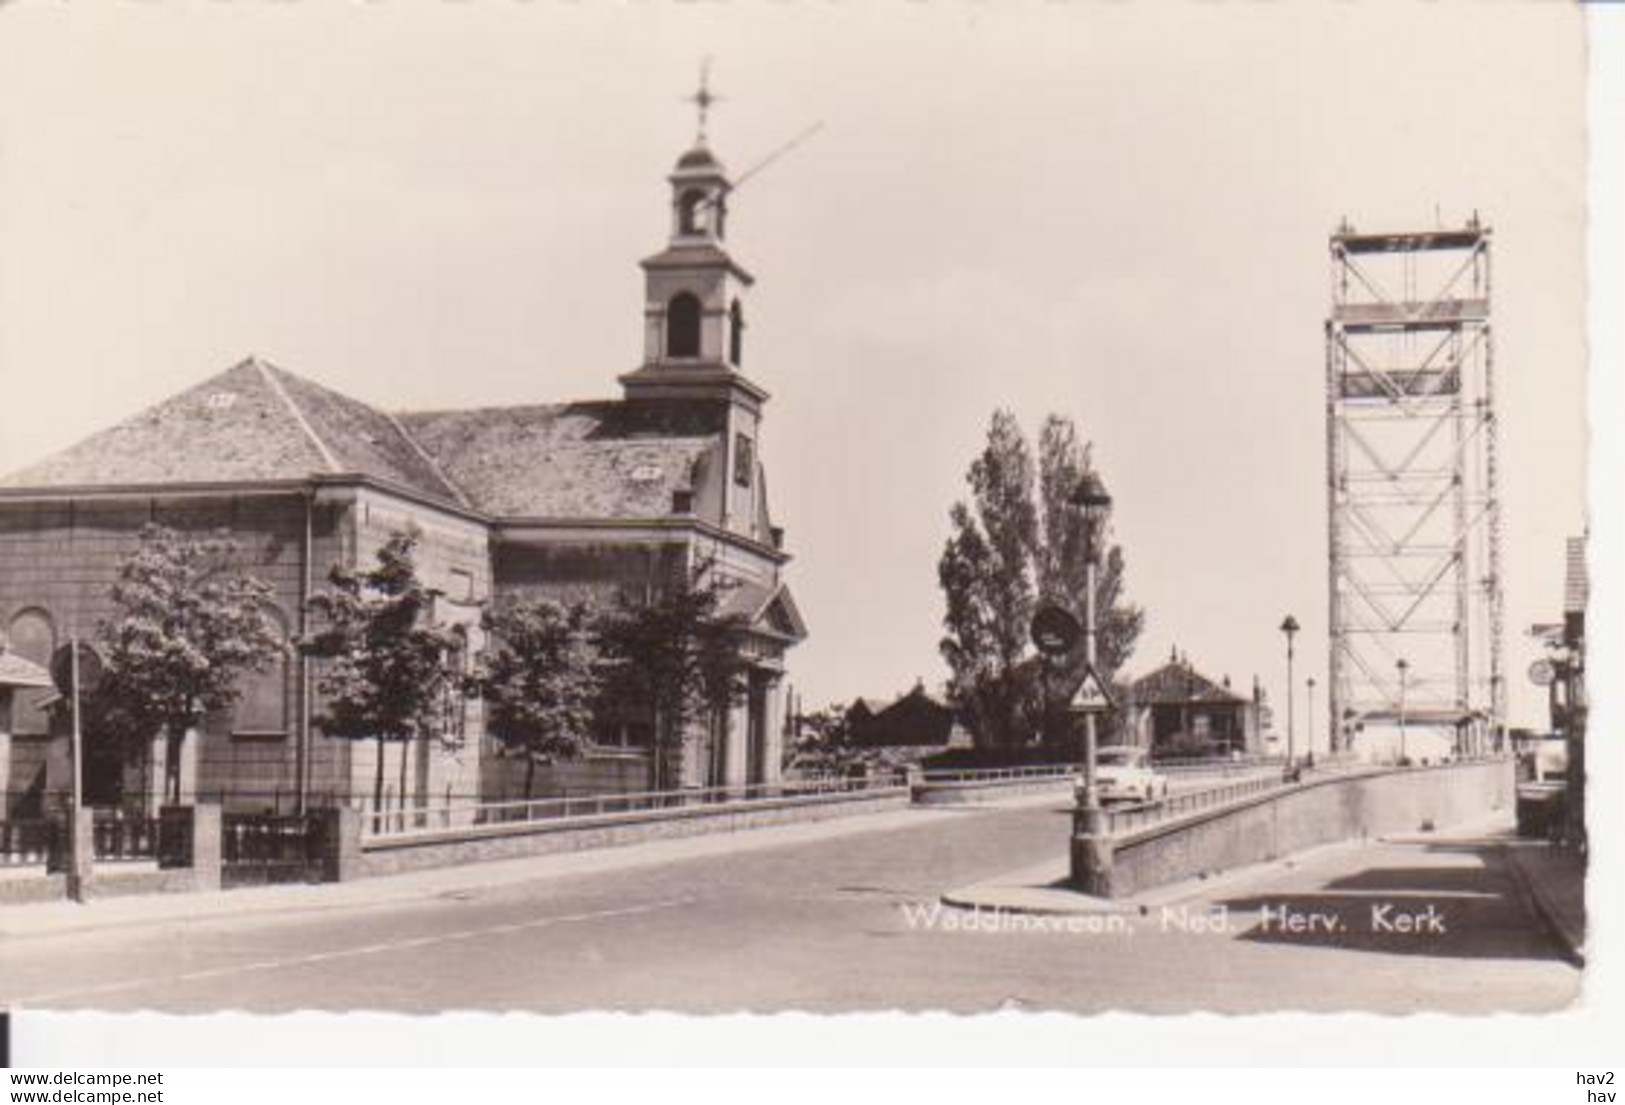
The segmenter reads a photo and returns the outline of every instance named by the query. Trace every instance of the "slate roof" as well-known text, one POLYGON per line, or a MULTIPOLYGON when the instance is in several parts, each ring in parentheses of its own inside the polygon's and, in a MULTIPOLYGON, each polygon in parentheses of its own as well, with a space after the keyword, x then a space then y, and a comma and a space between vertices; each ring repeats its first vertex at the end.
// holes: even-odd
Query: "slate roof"
POLYGON ((1180 661, 1172 661, 1134 682, 1131 693, 1134 701, 1143 704, 1197 702, 1246 703, 1248 699, 1199 674, 1187 664, 1180 661))
POLYGON ((438 499, 457 503, 460 498, 389 414, 252 358, 38 463, 0 478, 0 487, 29 488, 302 480, 316 474, 360 474, 438 499))
POLYGON ((666 517, 673 513, 673 492, 697 490, 702 465, 720 453, 723 429, 716 405, 674 402, 649 404, 608 401, 393 415, 259 360, 252 358, 38 463, 0 478, 0 488, 52 488, 305 480, 318 475, 359 475, 400 487, 436 501, 462 505, 499 517, 597 520, 666 517))
POLYGON ((500 517, 600 520, 605 519, 662 517, 672 514, 673 492, 697 489, 700 469, 722 445, 711 417, 696 407, 674 406, 666 410, 608 401, 401 414, 400 422, 478 509, 500 517))

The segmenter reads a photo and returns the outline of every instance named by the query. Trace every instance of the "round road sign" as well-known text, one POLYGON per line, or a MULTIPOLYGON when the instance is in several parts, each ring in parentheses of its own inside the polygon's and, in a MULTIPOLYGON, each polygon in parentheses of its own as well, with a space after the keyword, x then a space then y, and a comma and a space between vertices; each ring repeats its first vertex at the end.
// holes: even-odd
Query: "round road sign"
POLYGON ((1069 653, 1077 644, 1082 632, 1082 628, 1077 618, 1064 607, 1055 602, 1046 602, 1039 607, 1032 619, 1030 629, 1032 639, 1038 650, 1046 656, 1055 657, 1069 653))

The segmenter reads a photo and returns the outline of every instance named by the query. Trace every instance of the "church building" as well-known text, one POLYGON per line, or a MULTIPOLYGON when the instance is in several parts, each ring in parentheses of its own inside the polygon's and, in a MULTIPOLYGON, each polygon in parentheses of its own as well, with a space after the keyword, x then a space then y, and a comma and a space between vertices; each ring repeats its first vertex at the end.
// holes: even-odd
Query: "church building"
MULTIPOLYGON (((620 398, 592 402, 420 412, 386 411, 254 357, 28 468, 0 478, 0 631, 17 677, 0 700, 0 816, 25 816, 61 802, 71 779, 69 740, 50 688, 31 678, 69 637, 90 638, 107 615, 116 564, 149 521, 198 534, 224 530, 239 543, 244 569, 275 587, 278 620, 290 640, 304 632, 307 603, 334 564, 365 566, 392 532, 417 531, 420 574, 437 593, 435 617, 463 629, 476 652, 481 610, 508 597, 651 597, 681 572, 705 563, 728 581, 724 612, 743 616, 751 666, 745 703, 689 733, 658 772, 651 760, 651 719, 630 715, 603 730, 588 757, 539 770, 537 795, 777 781, 781 771, 785 657, 807 632, 783 576, 790 554, 768 508, 762 421, 769 394, 744 373, 747 299, 753 278, 726 249, 730 178, 705 143, 703 132, 670 173, 670 240, 644 262, 643 362, 619 377, 620 398)), ((241 809, 290 809, 361 801, 371 794, 377 744, 326 738, 317 724, 316 665, 292 651, 272 671, 246 679, 237 709, 186 738, 180 754, 183 794, 241 809)), ((384 778, 408 778, 408 804, 514 797, 523 772, 484 729, 479 703, 447 703, 462 740, 389 747, 384 778)), ((162 790, 163 740, 136 764, 91 736, 86 740, 85 786, 91 803, 150 804, 162 790)))

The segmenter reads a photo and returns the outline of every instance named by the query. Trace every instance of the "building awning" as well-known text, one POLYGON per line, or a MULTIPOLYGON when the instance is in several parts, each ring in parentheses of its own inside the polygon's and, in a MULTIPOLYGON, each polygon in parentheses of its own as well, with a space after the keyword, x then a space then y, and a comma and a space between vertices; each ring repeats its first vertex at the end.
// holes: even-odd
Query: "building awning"
POLYGON ((53 685, 50 675, 46 669, 14 653, 7 651, 0 651, 0 688, 30 688, 49 687, 53 685))

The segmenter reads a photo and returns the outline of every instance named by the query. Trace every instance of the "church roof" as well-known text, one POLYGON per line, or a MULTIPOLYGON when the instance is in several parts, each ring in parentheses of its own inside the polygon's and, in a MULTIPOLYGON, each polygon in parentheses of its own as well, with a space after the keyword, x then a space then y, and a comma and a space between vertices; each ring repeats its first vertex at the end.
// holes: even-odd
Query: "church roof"
POLYGON ((38 463, 0 479, 0 488, 38 489, 306 480, 319 474, 364 476, 435 500, 465 506, 499 517, 587 520, 663 517, 673 514, 673 492, 697 490, 699 467, 719 445, 723 428, 715 405, 672 401, 650 404, 610 401, 392 414, 252 358, 38 463))
POLYGON ((295 375, 252 358, 31 466, 0 478, 0 487, 39 488, 301 480, 317 474, 354 474, 373 478, 441 500, 456 502, 461 498, 390 415, 295 375))
POLYGON ((720 172, 722 167, 720 163, 708 147, 703 144, 697 144, 681 155, 676 166, 679 170, 686 169, 708 168, 715 169, 720 172))
POLYGON ((658 408, 606 401, 402 414, 400 422, 478 509, 497 516, 523 518, 598 519, 663 517, 672 514, 674 492, 696 490, 698 465, 718 446, 720 430, 713 414, 696 405, 662 404, 658 408))

